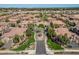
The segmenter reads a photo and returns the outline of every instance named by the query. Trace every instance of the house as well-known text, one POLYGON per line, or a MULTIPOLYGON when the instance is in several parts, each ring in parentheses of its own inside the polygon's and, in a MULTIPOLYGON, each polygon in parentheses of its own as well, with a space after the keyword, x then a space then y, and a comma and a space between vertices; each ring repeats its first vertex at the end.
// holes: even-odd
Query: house
POLYGON ((9 21, 13 23, 16 23, 17 20, 20 20, 17 18, 12 17, 14 18, 9 18, 9 21))
POLYGON ((59 20, 52 20, 52 21, 53 24, 57 24, 58 26, 63 27, 65 26, 65 23, 63 21, 59 20))
POLYGON ((3 22, 0 22, 0 32, 2 32, 2 34, 6 33, 6 32, 10 31, 10 29, 7 23, 3 22))
POLYGON ((20 26, 23 28, 27 28, 29 23, 28 21, 22 21, 19 23, 19 27, 20 26))
POLYGON ((26 31, 26 28, 20 28, 16 27, 12 29, 10 29, 12 30, 8 32, 3 34, 3 37, 6 37, 10 38, 14 36, 15 35, 23 35, 24 31, 26 31))
POLYGON ((68 37, 71 37, 73 33, 71 32, 66 28, 57 28, 56 30, 55 28, 55 33, 56 31, 57 35, 63 35, 67 34, 68 37))

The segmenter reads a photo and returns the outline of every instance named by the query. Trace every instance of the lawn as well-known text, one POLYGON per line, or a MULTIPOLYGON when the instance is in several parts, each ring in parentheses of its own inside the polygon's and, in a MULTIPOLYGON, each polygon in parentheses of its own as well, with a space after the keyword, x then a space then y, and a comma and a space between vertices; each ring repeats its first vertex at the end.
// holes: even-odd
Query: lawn
POLYGON ((52 41, 50 40, 52 39, 48 39, 47 41, 48 47, 52 49, 53 50, 62 50, 64 48, 60 47, 62 46, 52 41))
POLYGON ((33 42, 34 44, 35 39, 34 41, 34 32, 31 37, 30 36, 28 40, 27 40, 22 44, 18 47, 12 50, 17 51, 21 51, 27 49, 25 48, 29 48, 29 47, 33 42))

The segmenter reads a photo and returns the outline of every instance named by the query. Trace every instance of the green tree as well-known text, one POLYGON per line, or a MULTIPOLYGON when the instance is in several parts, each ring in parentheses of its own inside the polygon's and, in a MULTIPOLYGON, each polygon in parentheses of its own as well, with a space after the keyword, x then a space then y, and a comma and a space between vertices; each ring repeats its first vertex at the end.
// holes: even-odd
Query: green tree
POLYGON ((38 24, 40 25, 38 27, 44 28, 46 27, 42 24, 38 24))
POLYGON ((15 35, 13 39, 14 44, 15 43, 18 43, 20 39, 20 36, 19 35, 15 35))
POLYGON ((21 22, 20 20, 15 21, 17 22, 17 24, 21 22))
POLYGON ((50 37, 55 36, 56 36, 56 33, 54 29, 52 28, 48 28, 48 34, 50 37))
POLYGON ((9 22, 9 20, 7 19, 5 19, 5 22, 9 22))
POLYGON ((1 48, 4 44, 0 39, 0 46, 1 48))
POLYGON ((63 41, 65 45, 66 44, 70 41, 69 40, 67 36, 67 34, 63 35, 61 35, 59 36, 62 41, 62 43, 63 41))
POLYGON ((40 16, 42 20, 47 21, 48 17, 46 14, 46 12, 42 12, 44 13, 40 13, 40 16))
POLYGON ((2 32, 0 30, 0 36, 2 36, 2 32))
POLYGON ((25 33, 26 33, 26 36, 31 36, 33 32, 34 28, 34 24, 28 24, 28 28, 25 33))
POLYGON ((10 27, 14 27, 17 26, 13 23, 9 24, 12 26, 10 27))
POLYGON ((34 28, 34 24, 28 24, 28 30, 29 28, 32 32, 34 28))
POLYGON ((54 25, 51 21, 50 25, 53 29, 54 27, 54 25))
POLYGON ((25 33, 26 33, 26 36, 31 36, 32 32, 31 29, 27 29, 25 33))
POLYGON ((55 29, 56 28, 59 28, 59 25, 58 24, 54 24, 55 29))

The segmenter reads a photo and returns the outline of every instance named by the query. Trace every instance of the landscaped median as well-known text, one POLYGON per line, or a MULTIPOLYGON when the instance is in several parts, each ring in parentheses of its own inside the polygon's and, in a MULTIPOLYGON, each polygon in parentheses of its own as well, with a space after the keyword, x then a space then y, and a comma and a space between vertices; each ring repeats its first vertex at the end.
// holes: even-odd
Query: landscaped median
POLYGON ((50 39, 47 40, 48 47, 52 50, 63 50, 63 48, 61 47, 62 46, 54 42, 50 39))
MULTIPOLYGON (((47 42, 48 48, 51 50, 64 50, 64 48, 60 45, 64 45, 63 41, 59 38, 59 35, 58 37, 54 29, 55 28, 49 27, 48 27, 47 34, 46 34, 48 39, 47 42)), ((54 26, 53 25, 53 27, 54 27, 54 26)))
POLYGON ((32 35, 27 39, 29 40, 27 40, 18 47, 12 50, 17 51, 22 51, 28 48, 29 48, 29 46, 33 44, 35 41, 34 37, 34 33, 32 33, 32 35))

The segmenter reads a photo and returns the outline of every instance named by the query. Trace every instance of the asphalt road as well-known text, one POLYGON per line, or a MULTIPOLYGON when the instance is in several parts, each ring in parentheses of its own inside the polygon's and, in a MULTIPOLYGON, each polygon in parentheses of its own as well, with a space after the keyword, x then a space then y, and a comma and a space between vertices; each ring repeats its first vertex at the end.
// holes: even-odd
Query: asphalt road
POLYGON ((9 49, 12 45, 13 41, 11 40, 10 39, 8 43, 4 43, 6 44, 1 48, 4 48, 9 49))
POLYGON ((37 40, 36 47, 36 53, 37 55, 46 54, 45 44, 43 40, 37 40))

